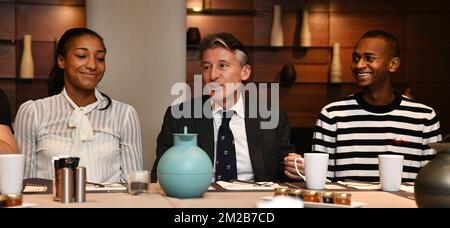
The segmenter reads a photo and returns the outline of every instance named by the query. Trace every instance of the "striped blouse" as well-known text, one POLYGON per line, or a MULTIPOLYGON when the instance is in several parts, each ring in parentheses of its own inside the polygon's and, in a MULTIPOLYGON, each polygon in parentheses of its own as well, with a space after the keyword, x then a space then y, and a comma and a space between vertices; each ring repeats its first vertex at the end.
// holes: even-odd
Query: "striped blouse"
POLYGON ((99 110, 107 106, 107 101, 97 89, 95 93, 97 98, 96 102, 85 107, 78 108, 63 89, 62 94, 34 101, 29 101, 21 105, 17 114, 14 126, 17 139, 21 153, 26 156, 25 178, 35 178, 52 179, 54 175, 53 157, 64 155, 80 157, 80 166, 86 167, 88 181, 106 183, 125 181, 127 173, 134 170, 143 170, 143 165, 140 124, 137 113, 132 106, 113 100, 110 107, 106 110, 99 110), (72 121, 85 120, 85 129, 81 129, 80 125, 73 125, 72 121), (75 110, 81 110, 82 114, 74 118, 75 110))
POLYGON ((435 112, 432 108, 398 95, 393 103, 386 106, 373 106, 369 104, 362 98, 362 94, 356 94, 337 102, 332 103, 324 107, 317 122, 313 140, 312 152, 325 152, 330 154, 328 177, 336 181, 347 179, 366 181, 379 181, 378 154, 399 154, 404 155, 403 181, 413 181, 416 177, 419 169, 435 156, 435 151, 429 148, 427 144, 441 141, 440 125, 435 112))

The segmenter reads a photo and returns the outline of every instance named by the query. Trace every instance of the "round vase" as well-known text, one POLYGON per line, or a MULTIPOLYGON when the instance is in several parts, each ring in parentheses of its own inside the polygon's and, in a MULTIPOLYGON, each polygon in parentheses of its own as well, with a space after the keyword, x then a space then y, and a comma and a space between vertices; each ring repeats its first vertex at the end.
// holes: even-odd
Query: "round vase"
POLYGON ((281 84, 286 85, 291 85, 296 81, 297 77, 296 70, 294 65, 285 65, 282 70, 280 76, 280 78, 281 84))
POLYGON ((415 181, 415 200, 419 208, 450 208, 450 143, 435 143, 428 145, 437 151, 437 156, 421 169, 418 174, 415 181))
POLYGON ((195 27, 189 27, 187 33, 187 44, 190 45, 194 45, 198 44, 201 40, 201 36, 200 33, 199 28, 195 27))
POLYGON ((174 146, 165 152, 158 163, 157 174, 159 182, 166 195, 178 198, 197 198, 202 196, 207 191, 212 179, 212 163, 208 155, 202 149, 197 146, 197 134, 188 134, 186 129, 184 134, 174 134, 174 146))

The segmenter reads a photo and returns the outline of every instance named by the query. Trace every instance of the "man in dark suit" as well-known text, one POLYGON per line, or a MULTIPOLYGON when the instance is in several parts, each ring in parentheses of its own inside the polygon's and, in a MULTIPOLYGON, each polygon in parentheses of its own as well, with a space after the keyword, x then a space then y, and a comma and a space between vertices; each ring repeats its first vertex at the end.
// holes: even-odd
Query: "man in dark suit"
POLYGON ((189 133, 198 133, 198 146, 208 154, 213 164, 214 177, 212 181, 228 181, 235 179, 250 181, 277 181, 284 178, 283 158, 287 155, 290 148, 290 128, 286 113, 281 111, 274 105, 270 112, 274 114, 267 118, 262 118, 261 110, 255 110, 258 102, 267 102, 249 98, 239 89, 243 82, 250 78, 251 70, 247 52, 242 43, 229 33, 217 33, 205 37, 200 44, 200 54, 203 71, 202 78, 208 95, 185 102, 167 109, 162 128, 157 140, 157 157, 152 170, 152 181, 155 182, 157 178, 157 166, 160 158, 173 144, 173 133, 183 133, 184 126, 188 127, 189 133), (188 115, 180 116, 177 110, 186 111, 188 115), (271 127, 263 124, 275 120, 275 124, 271 127), (196 109, 194 104, 201 104, 201 113, 196 109))

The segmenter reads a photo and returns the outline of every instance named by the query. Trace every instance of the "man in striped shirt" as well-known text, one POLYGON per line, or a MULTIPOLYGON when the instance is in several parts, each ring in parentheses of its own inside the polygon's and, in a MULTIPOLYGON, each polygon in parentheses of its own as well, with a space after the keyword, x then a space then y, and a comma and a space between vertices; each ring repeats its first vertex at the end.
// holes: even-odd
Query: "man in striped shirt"
MULTIPOLYGON (((395 93, 392 83, 393 74, 399 69, 400 63, 399 53, 400 49, 398 40, 391 34, 383 31, 373 30, 364 34, 357 44, 352 55, 352 63, 351 68, 357 84, 363 91, 323 107, 317 122, 313 140, 312 152, 330 153, 328 177, 335 181, 349 179, 363 181, 379 181, 378 162, 378 154, 399 154, 404 156, 403 181, 414 181, 420 168, 435 156, 435 151, 429 148, 427 144, 441 141, 440 126, 436 113, 432 108, 395 93)), ((285 171, 292 179, 299 179, 292 170, 294 158, 300 155, 290 154, 285 160, 285 171)))

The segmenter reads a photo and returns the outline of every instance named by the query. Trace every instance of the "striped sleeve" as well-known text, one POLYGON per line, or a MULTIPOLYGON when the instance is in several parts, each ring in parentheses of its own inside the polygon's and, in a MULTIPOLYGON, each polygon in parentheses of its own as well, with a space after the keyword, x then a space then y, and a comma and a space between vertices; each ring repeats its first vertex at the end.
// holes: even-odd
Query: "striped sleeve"
POLYGON ((335 164, 334 156, 336 152, 336 123, 326 109, 324 108, 321 113, 317 121, 313 137, 312 150, 314 152, 318 152, 327 153, 330 155, 328 173, 328 178, 334 178, 335 176, 334 168, 335 164))
POLYGON ((24 178, 31 178, 36 177, 36 152, 37 144, 36 140, 37 136, 37 115, 35 107, 35 103, 33 101, 29 101, 21 105, 17 113, 14 125, 15 135, 17 141, 19 146, 19 152, 25 156, 25 169, 24 178))
POLYGON ((121 179, 122 181, 126 181, 127 174, 132 171, 143 170, 143 159, 142 150, 141 131, 140 124, 137 112, 135 110, 132 106, 128 106, 124 119, 124 124, 121 129, 120 135, 121 159, 121 170, 122 168, 121 179))
MULTIPOLYGON (((442 141, 442 136, 440 132, 440 123, 436 114, 434 110, 430 113, 430 114, 426 121, 424 125, 423 136, 423 145, 425 146, 431 143, 434 143, 442 141)), ((427 146, 427 149, 423 151, 422 156, 423 156, 423 160, 421 162, 421 167, 425 166, 429 161, 429 160, 433 159, 436 153, 437 152, 427 146)))

